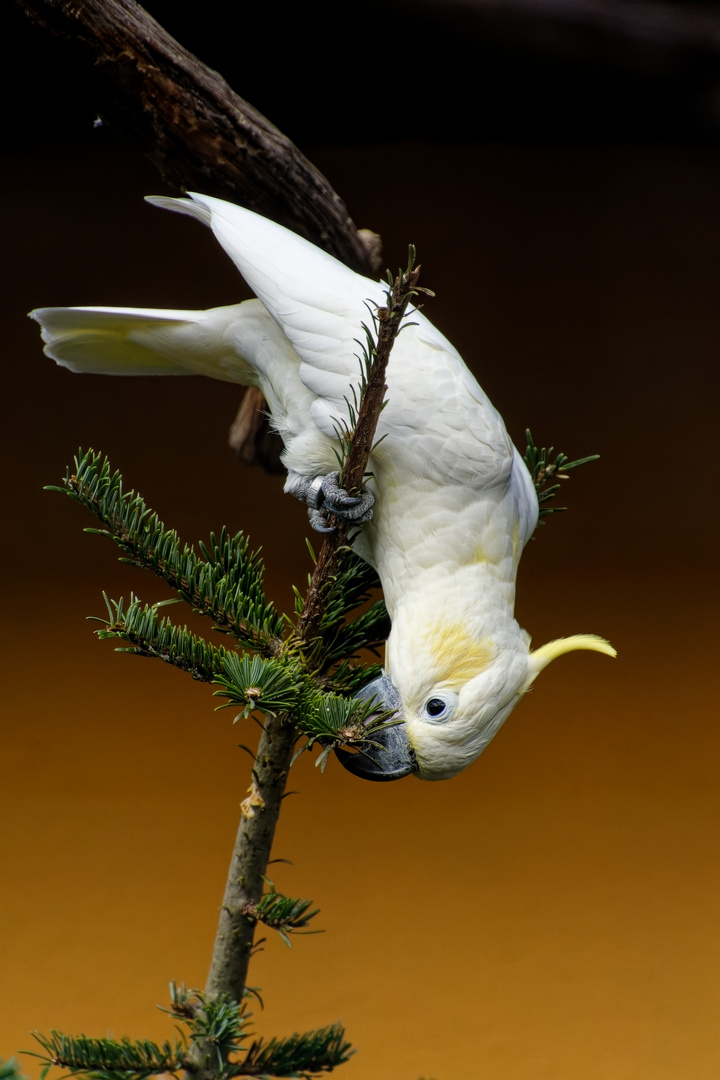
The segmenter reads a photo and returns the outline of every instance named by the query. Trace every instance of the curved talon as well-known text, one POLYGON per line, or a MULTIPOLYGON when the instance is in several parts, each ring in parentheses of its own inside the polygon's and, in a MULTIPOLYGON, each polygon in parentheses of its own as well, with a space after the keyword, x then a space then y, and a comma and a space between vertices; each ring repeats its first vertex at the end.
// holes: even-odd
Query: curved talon
POLYGON ((313 529, 321 533, 332 533, 336 529, 328 523, 328 515, 334 515, 351 525, 361 525, 372 519, 375 496, 364 487, 358 495, 351 495, 339 485, 339 473, 333 472, 324 477, 306 478, 294 487, 293 493, 308 505, 311 511, 310 522, 313 529))
POLYGON ((339 474, 335 472, 329 474, 322 479, 321 488, 325 503, 329 507, 334 507, 333 512, 342 512, 343 508, 348 508, 356 505, 361 502, 361 496, 352 496, 343 488, 339 487, 339 474))
POLYGON ((310 516, 310 524, 314 531, 323 534, 330 534, 336 531, 335 527, 330 525, 322 510, 315 510, 310 516))
POLYGON ((332 473, 324 478, 321 489, 324 497, 324 509, 342 518, 343 520, 357 524, 363 523, 371 519, 374 502, 374 494, 365 488, 357 495, 351 495, 344 489, 339 486, 339 473, 332 473))
POLYGON ((372 519, 373 513, 373 504, 362 503, 360 506, 352 507, 348 509, 335 507, 334 505, 326 502, 323 508, 329 513, 335 514, 343 520, 353 525, 363 524, 372 519))

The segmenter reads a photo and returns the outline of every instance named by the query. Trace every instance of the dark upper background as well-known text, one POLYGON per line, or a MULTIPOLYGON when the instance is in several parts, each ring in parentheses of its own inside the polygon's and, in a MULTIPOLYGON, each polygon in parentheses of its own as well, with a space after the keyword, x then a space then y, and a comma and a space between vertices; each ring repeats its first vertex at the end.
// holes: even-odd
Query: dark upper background
MULTIPOLYGON (((296 864, 277 873, 278 887, 317 899, 328 934, 298 942, 291 955, 271 942, 253 970, 267 1002, 261 1029, 279 1034, 343 1018, 361 1052, 346 1069, 347 1078, 477 1075, 480 1065, 497 1079, 715 1080, 720 1055, 717 1024, 718 738, 715 696, 718 514, 715 437, 720 329, 720 67, 716 43, 669 20, 720 17, 714 5, 636 5, 653 19, 637 23, 627 5, 577 6, 584 22, 545 22, 524 5, 425 4, 242 5, 208 2, 183 12, 178 4, 148 5, 165 26, 300 145, 344 198, 356 223, 380 231, 391 266, 414 240, 436 297, 427 312, 460 349, 521 443, 524 426, 572 454, 602 453, 566 490, 570 512, 542 530, 523 558, 517 615, 538 643, 574 631, 602 632, 619 648, 619 660, 577 655, 554 663, 474 768, 448 784, 361 785, 331 766, 322 780, 305 759, 296 768, 301 796, 281 826, 278 851, 296 864), (620 38, 587 19, 596 11, 617 18, 622 7, 632 30, 620 38)), ((198 307, 231 302, 245 294, 236 274, 201 228, 141 205, 142 194, 166 189, 142 155, 94 124, 94 92, 71 50, 44 39, 12 5, 0 14, 9 62, 3 66, 4 357, 2 446, 5 486, 3 544, 3 909, 4 1055, 26 1046, 29 1027, 168 1036, 152 1009, 169 977, 202 983, 244 775, 233 746, 247 739, 210 711, 207 688, 96 646, 83 616, 100 611, 99 588, 157 598, 153 585, 118 563, 67 501, 46 494, 79 444, 101 447, 188 540, 226 523, 264 546, 271 594, 283 605, 307 572, 302 507, 281 497, 282 481, 239 466, 223 446, 237 396, 224 384, 195 380, 76 378, 43 359, 30 306, 81 303, 198 307)))
MULTIPOLYGON (((298 144, 396 142, 400 140, 585 142, 651 140, 714 143, 720 130, 720 6, 716 3, 614 3, 601 0, 507 0, 503 3, 419 0, 350 0, 342 5, 322 0, 307 4, 241 4, 210 0, 201 7, 159 1, 145 6, 179 41, 226 77, 230 84, 298 144)), ((39 124, 49 140, 88 144, 94 114, 85 75, 80 76, 71 51, 28 29, 23 13, 8 4, 1 18, 12 45, 13 63, 4 65, 6 138, 16 145, 35 145, 39 124)))

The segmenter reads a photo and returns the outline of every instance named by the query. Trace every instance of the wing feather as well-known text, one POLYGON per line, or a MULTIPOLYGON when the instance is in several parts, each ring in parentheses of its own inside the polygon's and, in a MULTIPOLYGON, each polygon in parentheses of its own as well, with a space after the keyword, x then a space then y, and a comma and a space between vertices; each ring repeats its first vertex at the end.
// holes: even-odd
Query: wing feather
MULTIPOLYGON (((385 301, 385 285, 362 277, 296 234, 245 209, 211 197, 190 193, 189 199, 150 198, 154 204, 194 216, 212 228, 216 238, 280 327, 300 359, 300 380, 315 397, 310 409, 311 418, 324 435, 334 438, 338 424, 348 420, 347 402, 360 378, 359 341, 364 339, 363 322, 369 322, 368 304, 382 305, 385 301)), ((419 311, 412 311, 410 324, 400 335, 393 350, 388 376, 388 405, 381 415, 377 437, 385 436, 393 443, 393 454, 411 474, 421 473, 440 483, 456 483, 475 489, 508 482, 513 463, 513 448, 501 418, 448 340, 419 311)))

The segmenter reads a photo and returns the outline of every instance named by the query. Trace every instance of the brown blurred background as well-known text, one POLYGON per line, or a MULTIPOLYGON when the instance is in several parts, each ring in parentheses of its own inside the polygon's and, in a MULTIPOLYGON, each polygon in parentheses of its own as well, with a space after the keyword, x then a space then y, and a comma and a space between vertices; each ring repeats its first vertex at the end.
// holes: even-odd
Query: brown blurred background
MULTIPOLYGON (((382 234, 386 261, 398 266, 413 240, 436 298, 425 310, 462 352, 522 445, 524 428, 572 455, 602 454, 568 483, 563 501, 572 509, 540 529, 520 568, 518 617, 538 645, 557 635, 596 631, 614 642, 618 660, 576 653, 553 664, 475 766, 449 783, 363 784, 332 763, 321 776, 307 755, 298 764, 276 844, 276 887, 317 901, 322 936, 267 942, 250 972, 266 1003, 255 1015, 259 1032, 281 1035, 342 1020, 358 1052, 342 1073, 350 1080, 481 1077, 505 1080, 714 1080, 720 1070, 720 901, 716 628, 718 499, 715 457, 720 325, 720 162, 714 54, 628 68, 604 53, 595 65, 501 39, 473 53, 471 32, 449 31, 432 6, 386 8, 406 28, 405 53, 388 69, 372 50, 382 10, 351 3, 357 44, 320 3, 298 24, 247 23, 206 2, 202 29, 168 16, 167 26, 297 141, 343 196, 355 221, 382 234), (408 72, 417 85, 407 119, 389 119, 385 98, 408 72)), ((25 74, 5 88, 7 135, 2 164, 4 263, 2 634, 0 1056, 31 1048, 30 1029, 167 1038, 173 1031, 154 1004, 165 1002, 168 979, 203 984, 248 764, 235 744, 255 738, 214 708, 210 690, 167 668, 114 653, 84 618, 103 613, 102 593, 160 599, 162 587, 118 562, 110 543, 81 531, 92 523, 68 500, 41 490, 60 478, 78 446, 100 448, 185 539, 194 540, 223 525, 246 528, 265 554, 270 595, 287 609, 308 571, 303 508, 281 495, 282 480, 240 467, 224 446, 238 399, 231 386, 197 379, 129 380, 74 376, 44 359, 30 307, 72 303, 196 307, 229 303, 248 294, 208 232, 142 204, 142 195, 166 190, 141 155, 92 126, 92 101, 67 59, 13 13, 3 15, 25 74)))

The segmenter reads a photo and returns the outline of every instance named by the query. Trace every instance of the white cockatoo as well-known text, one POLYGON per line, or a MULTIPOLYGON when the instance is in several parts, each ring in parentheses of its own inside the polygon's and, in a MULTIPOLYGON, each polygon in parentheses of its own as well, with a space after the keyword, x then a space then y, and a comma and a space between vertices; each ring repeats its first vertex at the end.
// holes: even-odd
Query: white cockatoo
POLYGON ((151 310, 124 308, 42 308, 31 314, 41 324, 46 354, 73 371, 126 375, 198 374, 260 388, 269 403, 273 421, 285 444, 286 491, 304 499, 315 511, 315 525, 324 507, 367 521, 354 542, 355 550, 378 570, 391 622, 383 676, 360 692, 401 717, 366 754, 342 754, 346 768, 369 779, 393 779, 413 773, 426 780, 446 779, 460 772, 480 754, 542 669, 562 653, 584 648, 615 656, 615 651, 603 638, 585 634, 557 640, 531 652, 529 636, 514 619, 515 580, 521 552, 537 525, 538 502, 531 478, 500 417, 452 345, 416 310, 394 345, 387 373, 387 404, 380 417, 367 497, 357 506, 335 484, 337 428, 347 422, 351 386, 360 382, 359 347, 368 305, 385 305, 385 287, 356 273, 294 233, 247 210, 218 199, 193 194, 187 199, 153 198, 152 203, 194 217, 207 224, 259 299, 205 311, 151 310))

